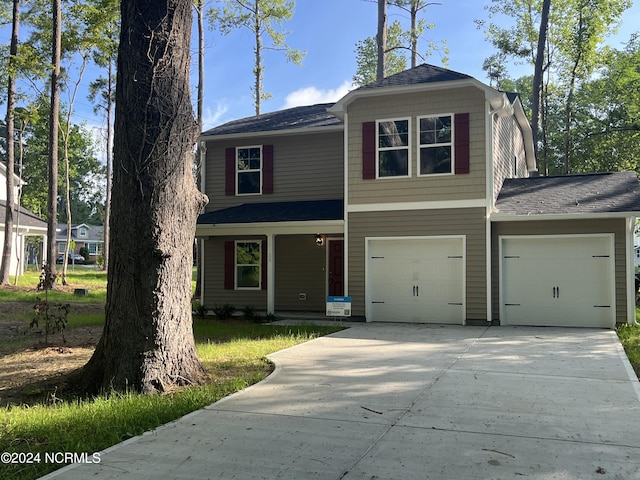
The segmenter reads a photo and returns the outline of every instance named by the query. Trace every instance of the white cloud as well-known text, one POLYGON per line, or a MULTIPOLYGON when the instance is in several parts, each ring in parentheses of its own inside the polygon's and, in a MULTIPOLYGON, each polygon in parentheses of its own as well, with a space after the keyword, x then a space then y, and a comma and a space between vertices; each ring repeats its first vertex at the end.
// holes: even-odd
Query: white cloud
POLYGON ((222 117, 228 112, 229 108, 228 103, 224 100, 216 101, 215 110, 213 110, 209 107, 205 108, 203 122, 203 132, 218 125, 222 122, 222 117))
POLYGON ((344 81, 341 85, 334 89, 322 90, 312 86, 299 89, 288 94, 285 99, 285 103, 283 109, 299 106, 311 105, 321 103, 336 102, 354 88, 353 84, 349 81, 344 81))

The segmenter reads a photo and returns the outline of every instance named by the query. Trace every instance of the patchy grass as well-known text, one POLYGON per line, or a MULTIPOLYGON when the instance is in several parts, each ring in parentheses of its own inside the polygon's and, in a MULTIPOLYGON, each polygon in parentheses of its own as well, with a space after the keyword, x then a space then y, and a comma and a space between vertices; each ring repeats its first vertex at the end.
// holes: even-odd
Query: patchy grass
MULTIPOLYGON (((64 286, 58 281, 56 288, 48 292, 48 300, 53 303, 104 303, 106 299, 106 292, 107 276, 106 272, 77 266, 74 272, 69 270, 67 276, 68 285, 64 286), (74 295, 75 288, 86 288, 89 292, 87 296, 74 295)), ((11 285, 0 287, 0 302, 29 302, 36 303, 36 298, 44 298, 45 292, 36 290, 39 282, 40 272, 27 272, 22 276, 18 277, 18 283, 15 287, 11 278, 11 285)), ((61 271, 58 265, 58 274, 61 271)))
POLYGON ((617 333, 623 346, 627 356, 637 376, 640 378, 640 326, 628 325, 622 325, 617 328, 617 333))
MULTIPOLYGON (((166 395, 143 395, 132 393, 114 393, 90 399, 70 398, 63 401, 57 398, 58 392, 49 393, 48 401, 29 406, 12 406, 0 409, 0 451, 43 455, 55 452, 71 452, 92 454, 121 441, 176 419, 192 411, 199 409, 265 378, 273 368, 265 356, 270 353, 337 331, 339 327, 259 325, 237 320, 223 322, 206 319, 193 322, 198 354, 210 375, 210 381, 205 385, 185 388, 166 395)), ((42 462, 29 464, 0 465, 0 477, 20 480, 37 478, 61 466, 42 462)), ((97 319, 90 316, 77 321, 92 323, 97 319)))

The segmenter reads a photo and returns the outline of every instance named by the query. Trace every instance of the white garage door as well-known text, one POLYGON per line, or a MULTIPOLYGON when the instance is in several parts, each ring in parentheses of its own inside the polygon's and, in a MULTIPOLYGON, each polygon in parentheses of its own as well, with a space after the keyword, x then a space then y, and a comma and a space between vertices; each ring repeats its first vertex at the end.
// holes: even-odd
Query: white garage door
POLYGON ((367 279, 368 310, 367 318, 371 321, 462 324, 464 320, 464 278, 465 262, 463 237, 431 237, 421 238, 368 239, 368 262, 367 279))
POLYGON ((501 288, 500 292, 501 312, 501 324, 516 325, 602 327, 611 329, 615 324, 615 299, 613 235, 585 235, 581 236, 527 237, 501 237, 501 288))

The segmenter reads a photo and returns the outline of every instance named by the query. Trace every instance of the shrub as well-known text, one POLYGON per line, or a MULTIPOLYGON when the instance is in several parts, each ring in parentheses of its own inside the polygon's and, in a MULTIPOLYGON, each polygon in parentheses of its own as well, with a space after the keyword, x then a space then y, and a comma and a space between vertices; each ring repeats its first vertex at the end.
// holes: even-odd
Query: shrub
POLYGON ((225 304, 218 306, 217 304, 212 310, 213 312, 219 320, 225 320, 230 318, 236 310, 234 306, 230 304, 225 304))
POLYGON ((261 323, 262 319, 261 317, 252 306, 245 306, 242 310, 243 313, 245 318, 250 321, 257 323, 261 323))

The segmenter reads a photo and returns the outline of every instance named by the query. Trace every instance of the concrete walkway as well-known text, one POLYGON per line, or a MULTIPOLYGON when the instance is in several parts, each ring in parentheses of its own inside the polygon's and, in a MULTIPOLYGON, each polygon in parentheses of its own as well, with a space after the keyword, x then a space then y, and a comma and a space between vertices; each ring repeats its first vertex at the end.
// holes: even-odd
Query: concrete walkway
POLYGON ((391 324, 354 324, 351 329, 273 354, 278 369, 267 380, 179 420, 101 452, 99 464, 76 464, 43 477, 49 479, 195 479, 346 479, 455 479, 640 479, 640 387, 613 331, 551 328, 473 327, 391 324))

